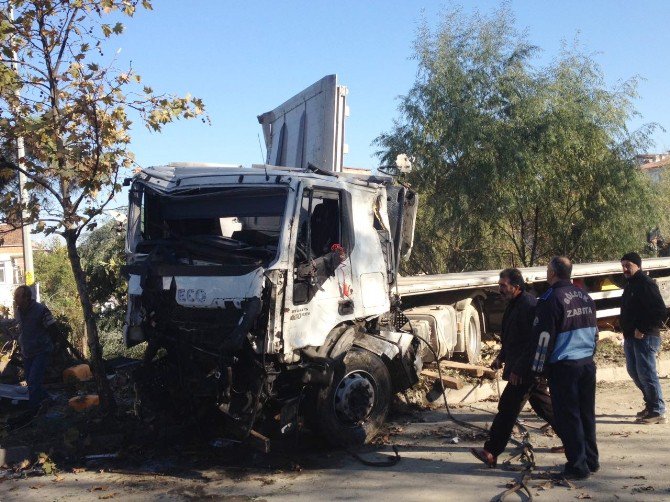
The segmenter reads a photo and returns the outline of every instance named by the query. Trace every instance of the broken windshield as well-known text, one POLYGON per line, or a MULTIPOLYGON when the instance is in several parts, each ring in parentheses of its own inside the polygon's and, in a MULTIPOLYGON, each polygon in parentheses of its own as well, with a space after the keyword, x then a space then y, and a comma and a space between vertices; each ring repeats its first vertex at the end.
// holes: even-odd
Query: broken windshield
POLYGON ((159 253, 172 257, 172 261, 192 263, 196 260, 215 263, 250 264, 267 265, 276 257, 287 197, 287 190, 283 188, 247 188, 236 187, 210 190, 197 190, 175 194, 161 194, 145 187, 142 198, 135 196, 136 203, 141 204, 141 210, 135 223, 137 228, 131 229, 130 235, 135 237, 131 250, 141 253, 159 253))

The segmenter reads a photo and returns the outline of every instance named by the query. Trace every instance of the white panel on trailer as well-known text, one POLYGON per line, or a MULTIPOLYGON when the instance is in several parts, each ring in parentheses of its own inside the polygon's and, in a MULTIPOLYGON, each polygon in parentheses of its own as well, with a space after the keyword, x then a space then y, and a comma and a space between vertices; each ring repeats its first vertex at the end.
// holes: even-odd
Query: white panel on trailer
POLYGON ((343 167, 343 158, 346 148, 344 141, 344 124, 347 113, 346 102, 347 88, 337 84, 337 75, 326 76, 273 110, 259 115, 258 120, 262 126, 267 150, 267 163, 278 166, 306 168, 310 163, 321 170, 341 172, 343 167))

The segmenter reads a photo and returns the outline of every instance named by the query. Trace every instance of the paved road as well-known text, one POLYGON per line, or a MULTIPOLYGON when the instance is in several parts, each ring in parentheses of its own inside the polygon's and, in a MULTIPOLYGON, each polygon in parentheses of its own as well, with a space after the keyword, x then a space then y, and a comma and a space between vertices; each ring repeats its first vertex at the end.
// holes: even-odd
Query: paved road
MULTIPOLYGON (((444 411, 437 410, 398 416, 389 429, 389 441, 399 447, 403 459, 396 466, 384 468, 366 467, 345 453, 322 450, 306 454, 290 447, 283 454, 296 459, 297 463, 285 462, 280 467, 231 469, 222 467, 186 468, 172 459, 152 464, 154 471, 170 474, 83 472, 0 483, 0 499, 28 501, 57 500, 69 501, 112 499, 135 500, 222 500, 230 502, 253 500, 295 501, 330 500, 457 501, 464 502, 490 500, 506 489, 506 484, 518 476, 513 470, 486 469, 468 453, 468 447, 482 444, 482 438, 474 438, 448 420, 444 411), (456 445, 449 438, 455 433, 460 437, 456 445)), ((558 501, 588 499, 606 501, 670 501, 670 477, 667 473, 670 462, 670 425, 643 426, 632 423, 632 416, 642 407, 639 392, 629 383, 599 383, 597 403, 599 445, 601 452, 601 471, 588 480, 574 483, 574 487, 554 486, 541 480, 531 481, 533 495, 537 501, 558 501)), ((558 471, 564 461, 563 456, 548 452, 556 440, 533 431, 531 438, 535 448, 538 471, 558 471)), ((490 421, 496 402, 477 403, 475 410, 465 407, 453 411, 461 418, 483 425, 490 421)), ((662 381, 665 394, 670 397, 670 379, 662 381)), ((528 412, 522 415, 532 425, 540 425, 528 412)), ((256 466, 264 464, 262 457, 256 457, 256 466)), ((388 447, 380 446, 379 451, 390 451, 388 447)), ((368 458, 380 458, 371 452, 368 458)))

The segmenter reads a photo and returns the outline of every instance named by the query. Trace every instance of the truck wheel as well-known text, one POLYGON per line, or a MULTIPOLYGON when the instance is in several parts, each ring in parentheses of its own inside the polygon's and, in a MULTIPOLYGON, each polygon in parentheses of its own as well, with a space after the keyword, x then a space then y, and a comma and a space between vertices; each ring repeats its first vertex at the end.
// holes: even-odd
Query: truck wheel
POLYGON ((474 364, 478 362, 481 354, 481 324, 479 311, 474 305, 469 304, 462 311, 461 317, 465 347, 465 350, 462 354, 463 359, 467 362, 474 364))
POLYGON ((391 400, 391 384, 389 372, 383 361, 376 355, 366 350, 353 348, 336 365, 333 381, 330 385, 319 392, 317 403, 317 417, 319 430, 326 440, 334 446, 342 446, 349 447, 362 445, 371 440, 385 420, 391 400))

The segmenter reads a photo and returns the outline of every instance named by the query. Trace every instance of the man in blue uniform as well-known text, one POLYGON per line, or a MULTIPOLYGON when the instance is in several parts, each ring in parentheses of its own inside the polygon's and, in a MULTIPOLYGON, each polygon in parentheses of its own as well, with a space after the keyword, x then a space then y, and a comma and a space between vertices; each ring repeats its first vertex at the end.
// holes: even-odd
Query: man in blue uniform
POLYGON ((562 476, 573 479, 583 479, 599 469, 599 459, 596 441, 595 408, 596 371, 593 359, 597 338, 596 306, 586 292, 572 285, 570 279, 573 265, 567 257, 558 256, 551 259, 547 269, 547 281, 551 288, 538 300, 533 330, 536 346, 531 368, 536 375, 544 374, 548 377, 557 431, 563 442, 567 459, 562 476))

